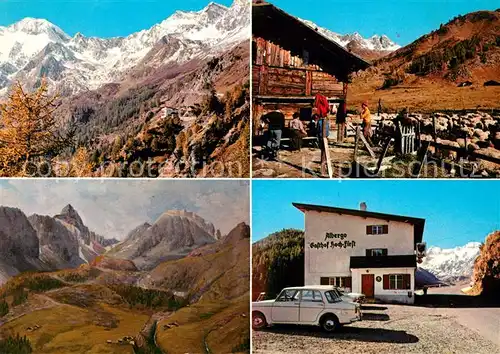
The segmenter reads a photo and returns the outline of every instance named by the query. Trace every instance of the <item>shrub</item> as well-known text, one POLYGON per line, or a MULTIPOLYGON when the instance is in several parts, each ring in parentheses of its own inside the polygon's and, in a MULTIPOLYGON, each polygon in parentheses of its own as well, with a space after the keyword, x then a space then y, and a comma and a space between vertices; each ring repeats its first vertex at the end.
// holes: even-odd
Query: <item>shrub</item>
POLYGON ((0 317, 2 317, 9 313, 9 307, 6 301, 5 300, 1 300, 3 301, 0 301, 0 317))
POLYGON ((181 302, 176 300, 173 294, 158 290, 146 289, 124 284, 110 285, 109 287, 122 297, 129 305, 150 308, 156 308, 165 307, 169 309, 176 309, 182 306, 181 302))
POLYGON ((398 78, 389 77, 385 79, 382 86, 382 89, 387 89, 393 86, 395 86, 400 83, 400 80, 396 79, 398 78))
POLYGON ((0 340, 0 353, 17 354, 29 354, 33 352, 30 341, 24 336, 20 337, 18 333, 15 337, 11 336, 3 340, 0 340))
POLYGON ((15 292, 13 295, 13 300, 12 304, 13 306, 17 306, 22 304, 26 302, 28 298, 28 292, 24 291, 24 289, 20 289, 20 290, 15 292))

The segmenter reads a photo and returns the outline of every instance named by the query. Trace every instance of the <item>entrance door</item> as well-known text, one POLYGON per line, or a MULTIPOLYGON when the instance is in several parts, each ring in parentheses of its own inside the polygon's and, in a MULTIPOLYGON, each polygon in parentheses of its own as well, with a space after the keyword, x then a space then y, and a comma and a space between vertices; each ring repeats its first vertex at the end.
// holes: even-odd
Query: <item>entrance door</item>
POLYGON ((372 274, 362 274, 362 293, 368 298, 373 298, 374 296, 374 275, 372 274))

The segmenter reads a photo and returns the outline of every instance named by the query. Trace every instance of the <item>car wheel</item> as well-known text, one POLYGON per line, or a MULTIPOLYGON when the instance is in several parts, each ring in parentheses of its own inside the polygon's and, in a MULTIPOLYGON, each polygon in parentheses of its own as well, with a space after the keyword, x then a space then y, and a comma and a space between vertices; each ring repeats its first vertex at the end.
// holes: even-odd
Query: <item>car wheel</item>
POLYGON ((340 325, 339 321, 337 317, 333 315, 327 315, 322 319, 321 324, 322 329, 326 332, 331 333, 337 330, 340 326, 340 325))
POLYGON ((265 317, 262 313, 258 312, 254 312, 252 315, 252 328, 255 330, 260 330, 266 327, 267 327, 267 323, 265 317))

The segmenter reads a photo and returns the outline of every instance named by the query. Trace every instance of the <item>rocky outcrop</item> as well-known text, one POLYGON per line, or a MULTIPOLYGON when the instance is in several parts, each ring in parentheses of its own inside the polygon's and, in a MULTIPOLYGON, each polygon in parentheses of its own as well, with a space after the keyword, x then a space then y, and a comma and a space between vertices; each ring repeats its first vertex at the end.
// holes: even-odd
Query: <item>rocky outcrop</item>
POLYGON ((74 209, 72 205, 67 205, 62 210, 60 214, 54 216, 54 219, 61 223, 69 232, 73 234, 78 241, 81 253, 79 257, 83 258, 87 263, 91 261, 98 255, 106 252, 106 248, 114 245, 120 241, 113 239, 107 239, 102 236, 97 234, 89 229, 84 223, 78 212, 74 209))
POLYGON ((72 232, 57 219, 49 216, 43 216, 35 214, 28 218, 31 224, 36 231, 40 244, 40 259, 51 266, 52 269, 62 269, 76 267, 86 262, 79 256, 79 243, 76 234, 72 232))
POLYGON ((138 270, 133 261, 114 258, 103 256, 99 256, 93 260, 90 264, 93 267, 102 268, 111 270, 124 271, 129 271, 133 272, 138 270))
POLYGON ((12 276, 24 271, 45 269, 46 267, 39 259, 39 241, 36 233, 25 214, 20 210, 16 208, 4 207, 0 207, 0 283, 12 276))
POLYGON ((474 287, 478 293, 480 293, 484 296, 494 299, 498 302, 500 289, 500 231, 496 231, 487 237, 485 243, 481 245, 479 255, 475 261, 473 277, 474 287))
POLYGON ((183 211, 174 210, 168 211, 161 215, 155 223, 149 227, 145 224, 136 229, 131 233, 129 238, 110 251, 110 255, 116 258, 128 259, 134 261, 138 268, 143 269, 153 268, 160 263, 165 260, 182 258, 187 255, 193 250, 216 241, 216 231, 213 225, 194 213, 183 211))

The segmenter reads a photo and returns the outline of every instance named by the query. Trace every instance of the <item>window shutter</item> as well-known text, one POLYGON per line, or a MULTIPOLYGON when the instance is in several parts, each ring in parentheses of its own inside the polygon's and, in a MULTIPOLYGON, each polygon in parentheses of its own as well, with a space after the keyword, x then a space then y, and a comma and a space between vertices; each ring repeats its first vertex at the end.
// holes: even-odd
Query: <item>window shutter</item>
POLYGON ((352 277, 345 277, 344 281, 345 283, 345 287, 350 288, 352 287, 352 277))
POLYGON ((406 289, 410 289, 411 287, 411 275, 409 274, 404 274, 403 276, 404 288, 406 289))
POLYGON ((388 225, 383 225, 383 234, 388 234, 388 225))
POLYGON ((329 285, 329 278, 325 277, 321 277, 320 280, 320 285, 329 285))
POLYGON ((389 289, 390 285, 389 287, 389 275, 383 275, 383 289, 386 290, 384 289, 389 289))
POLYGON ((388 249, 382 249, 382 252, 383 256, 387 256, 388 254, 388 249))
POLYGON ((366 226, 366 233, 367 235, 371 235, 372 233, 372 227, 373 226, 370 225, 366 226))

